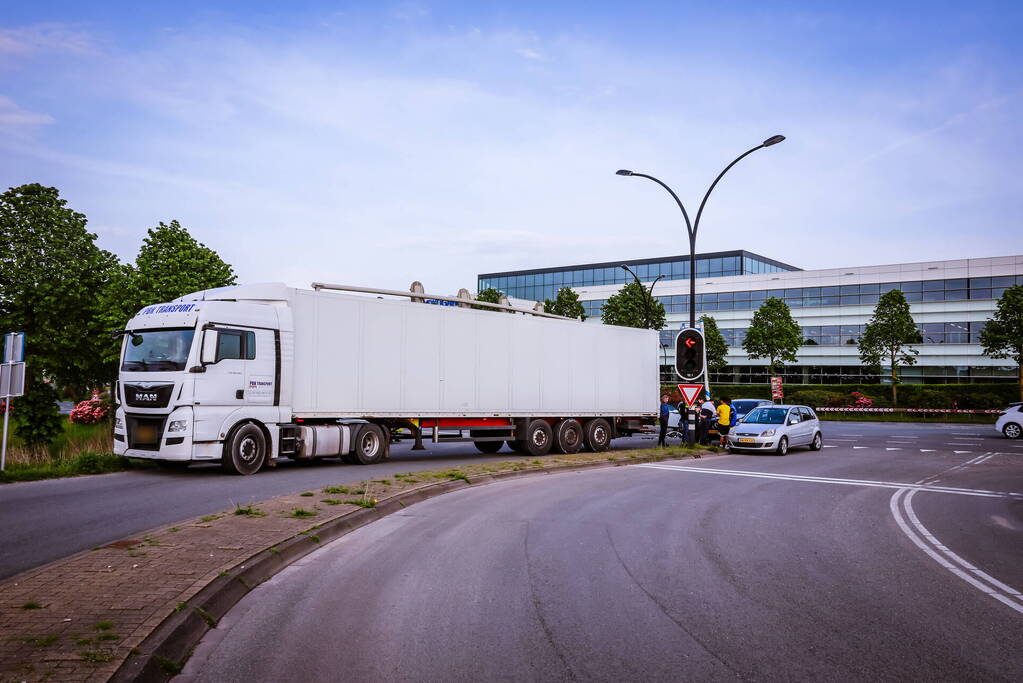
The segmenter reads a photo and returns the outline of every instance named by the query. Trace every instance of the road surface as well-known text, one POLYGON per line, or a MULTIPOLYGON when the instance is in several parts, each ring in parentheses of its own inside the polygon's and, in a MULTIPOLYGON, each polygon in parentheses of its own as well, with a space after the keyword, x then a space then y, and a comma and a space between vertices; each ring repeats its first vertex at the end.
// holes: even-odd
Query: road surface
POLYGON ((796 451, 787 456, 733 455, 515 480, 453 493, 416 505, 355 532, 298 562, 245 597, 200 644, 178 681, 369 680, 421 681, 498 680, 1019 680, 1023 654, 1023 451, 991 438, 986 427, 921 427, 841 423, 826 425, 831 447, 820 452, 796 451))

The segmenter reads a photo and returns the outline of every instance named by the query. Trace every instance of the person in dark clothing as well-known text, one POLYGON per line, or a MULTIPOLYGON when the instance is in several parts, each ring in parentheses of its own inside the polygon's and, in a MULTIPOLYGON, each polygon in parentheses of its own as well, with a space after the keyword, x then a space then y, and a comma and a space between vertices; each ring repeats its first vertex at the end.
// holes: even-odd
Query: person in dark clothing
POLYGON ((679 415, 679 423, 678 428, 681 433, 683 443, 688 443, 689 437, 689 416, 688 407, 683 400, 676 405, 679 415))
POLYGON ((657 446, 659 447, 666 446, 666 437, 670 412, 669 398, 668 395, 662 395, 661 402, 659 419, 660 425, 659 436, 657 446))

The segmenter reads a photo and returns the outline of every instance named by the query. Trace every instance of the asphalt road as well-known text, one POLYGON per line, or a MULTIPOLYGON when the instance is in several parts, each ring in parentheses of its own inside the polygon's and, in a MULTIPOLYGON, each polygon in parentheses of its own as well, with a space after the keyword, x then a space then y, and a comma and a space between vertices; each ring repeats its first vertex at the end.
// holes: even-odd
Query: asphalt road
POLYGON ((456 492, 409 508, 340 539, 302 560, 250 593, 197 648, 179 681, 364 680, 466 681, 471 680, 1019 680, 1023 654, 1023 450, 993 436, 989 427, 827 424, 830 449, 792 452, 789 456, 735 455, 515 480, 456 492))
MULTIPOLYGON (((455 466, 470 463, 516 459, 520 457, 505 446, 498 455, 481 455, 471 443, 426 445, 426 451, 411 452, 411 439, 392 445, 390 459, 376 466, 343 465, 337 459, 303 463, 282 459, 277 468, 247 477, 224 474, 218 464, 193 466, 184 471, 144 470, 52 480, 0 485, 0 579, 82 551, 161 526, 274 497, 332 485, 390 476, 394 473, 455 466)), ((615 449, 650 447, 655 440, 635 437, 614 440, 615 449)))

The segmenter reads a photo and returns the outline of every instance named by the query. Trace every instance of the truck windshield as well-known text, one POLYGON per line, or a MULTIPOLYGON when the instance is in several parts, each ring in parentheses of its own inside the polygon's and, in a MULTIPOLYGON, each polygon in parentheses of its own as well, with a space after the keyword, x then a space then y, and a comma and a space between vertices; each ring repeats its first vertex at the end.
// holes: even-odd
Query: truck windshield
POLYGON ((179 371, 184 370, 194 334, 194 329, 157 329, 126 333, 128 338, 121 367, 121 371, 141 371, 145 372, 166 371, 179 371))
POLYGON ((743 422, 750 424, 783 424, 788 410, 785 408, 757 408, 751 412, 744 418, 743 422))

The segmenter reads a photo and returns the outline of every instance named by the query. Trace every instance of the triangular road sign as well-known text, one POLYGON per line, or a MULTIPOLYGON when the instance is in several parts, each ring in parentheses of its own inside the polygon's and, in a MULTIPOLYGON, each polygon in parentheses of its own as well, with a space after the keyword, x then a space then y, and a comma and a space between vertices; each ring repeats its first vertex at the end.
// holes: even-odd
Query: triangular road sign
POLYGON ((699 396, 700 392, 704 389, 704 385, 700 384, 679 384, 678 387, 686 404, 691 407, 695 404, 699 396))

